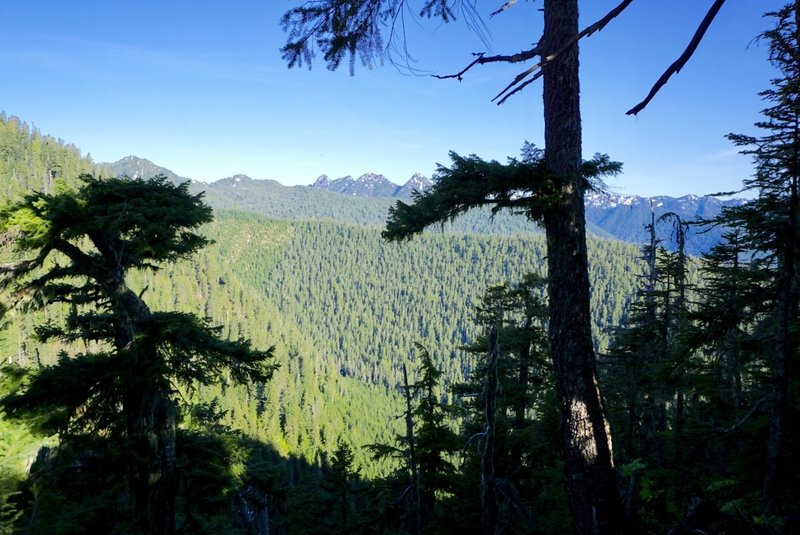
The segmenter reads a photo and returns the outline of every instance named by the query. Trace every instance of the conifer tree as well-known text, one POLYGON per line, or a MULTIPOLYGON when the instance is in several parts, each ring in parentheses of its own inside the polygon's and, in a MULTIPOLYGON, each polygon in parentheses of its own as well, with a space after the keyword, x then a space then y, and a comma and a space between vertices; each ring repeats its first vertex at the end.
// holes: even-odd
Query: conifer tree
POLYGON ((358 476, 358 471, 354 464, 354 453, 349 444, 340 439, 331 457, 330 461, 323 469, 322 489, 327 492, 329 497, 322 500, 324 505, 329 509, 325 512, 330 516, 327 522, 330 528, 330 532, 344 534, 353 533, 352 503, 353 499, 352 495, 353 480, 358 476))
MULTIPOLYGON (((614 330, 614 337, 604 360, 607 394, 614 412, 619 447, 616 452, 617 461, 625 464, 624 502, 628 521, 635 531, 657 529, 647 524, 652 518, 648 515, 640 515, 640 497, 645 486, 642 481, 658 480, 653 474, 665 479, 669 467, 680 467, 680 452, 684 446, 681 432, 684 417, 685 377, 689 364, 688 351, 685 339, 689 326, 688 312, 689 288, 688 281, 689 259, 685 252, 685 233, 687 225, 676 213, 668 212, 657 221, 673 220, 677 251, 671 253, 662 244, 666 241, 657 237, 655 213, 645 228, 648 237, 641 250, 644 271, 640 276, 640 286, 623 323, 614 330), (671 434, 675 439, 670 443, 667 439, 671 434)), ((673 484, 671 480, 661 486, 673 484)))
POLYGON ((461 520, 464 526, 478 523, 478 503, 482 502, 481 520, 484 532, 544 533, 566 529, 569 524, 560 470, 562 458, 558 446, 555 395, 546 335, 547 307, 542 295, 546 280, 530 272, 519 281, 488 287, 477 309, 476 322, 484 333, 464 349, 475 356, 468 380, 453 386, 453 394, 463 402, 462 437, 464 458, 455 499, 451 502, 452 516, 461 520))
POLYGON ((449 408, 439 400, 439 391, 442 372, 434 364, 432 356, 424 346, 417 344, 418 355, 421 360, 419 370, 419 381, 406 387, 410 406, 406 416, 410 426, 406 433, 397 437, 396 446, 388 444, 375 444, 368 446, 376 459, 392 456, 400 457, 407 462, 391 477, 402 485, 397 502, 408 502, 407 512, 412 532, 441 531, 442 527, 436 527, 439 519, 437 494, 450 490, 455 470, 451 457, 460 447, 458 437, 449 424, 449 408), (411 406, 411 398, 416 398, 416 406, 411 406))
POLYGON ((0 230, 5 244, 15 247, 19 260, 0 266, 0 282, 6 307, 24 310, 69 310, 62 324, 52 322, 39 326, 37 336, 42 341, 56 340, 77 351, 62 351, 57 363, 37 371, 5 369, 5 373, 18 379, 18 389, 0 400, 0 406, 7 416, 28 419, 44 434, 58 433, 63 448, 72 449, 74 455, 81 455, 81 444, 104 442, 115 447, 128 462, 124 471, 132 504, 128 530, 150 533, 173 533, 175 528, 177 385, 208 384, 227 372, 234 381, 266 381, 272 372, 272 349, 257 351, 244 339, 229 341, 219 338, 220 329, 188 313, 151 311, 142 296, 129 288, 127 277, 133 270, 157 270, 166 263, 188 257, 208 242, 197 230, 212 219, 211 209, 203 203, 200 195, 190 196, 187 184, 173 185, 162 176, 146 180, 111 179, 101 180, 85 174, 76 190, 57 183, 52 193, 32 193, 0 210, 0 230), (78 351, 76 342, 84 342, 84 351, 78 351))
POLYGON ((467 408, 470 412, 466 417, 469 436, 483 425, 487 366, 482 357, 486 356, 492 328, 496 328, 499 341, 497 371, 498 393, 496 401, 497 423, 495 433, 497 448, 495 464, 499 467, 498 476, 517 486, 524 470, 523 457, 528 449, 526 429, 530 426, 532 414, 539 416, 548 395, 547 389, 552 387, 551 369, 547 349, 546 322, 547 309, 541 294, 546 280, 535 274, 526 274, 520 282, 488 287, 476 314, 476 322, 487 331, 465 349, 478 356, 478 362, 467 382, 455 385, 453 393, 468 398, 467 408))
POLYGON ((769 45, 770 61, 778 73, 770 88, 760 94, 769 106, 762 111, 763 119, 755 124, 763 133, 759 136, 730 134, 728 139, 743 149, 741 153, 753 156, 755 174, 744 182, 745 188, 757 190, 758 196, 743 206, 726 210, 721 216, 729 226, 743 230, 748 247, 759 255, 759 263, 768 267, 773 274, 770 289, 764 296, 772 302, 774 331, 771 368, 770 417, 763 494, 765 514, 773 514, 778 508, 782 489, 787 484, 782 476, 784 453, 788 391, 798 347, 798 263, 800 259, 800 234, 798 230, 798 211, 800 205, 800 58, 797 52, 800 47, 800 2, 794 2, 771 14, 776 20, 775 28, 764 33, 769 45))
MULTIPOLYGON (((751 178, 744 180, 743 191, 752 190, 757 196, 741 205, 724 208, 722 214, 708 223, 728 228, 721 243, 705 256, 702 269, 706 283, 699 291, 698 308, 689 315, 698 324, 689 331, 689 343, 701 350, 704 361, 693 379, 694 397, 693 419, 713 429, 714 440, 703 445, 705 450, 734 436, 749 460, 735 477, 748 478, 754 467, 763 468, 761 497, 762 521, 771 522, 779 515, 796 510, 796 498, 791 483, 797 472, 787 455, 787 444, 797 440, 797 433, 787 423, 789 414, 797 410, 797 404, 789 394, 796 381, 796 361, 799 348, 798 270, 800 259, 800 231, 798 224, 800 165, 800 58, 797 53, 800 46, 800 2, 792 2, 776 12, 767 14, 775 19, 775 27, 763 35, 769 46, 770 61, 777 71, 770 88, 760 93, 768 107, 762 110, 763 119, 756 123, 762 134, 755 136, 731 134, 727 137, 746 154, 752 156, 755 170, 751 178), (754 461, 751 444, 766 444, 760 460, 754 461)), ((751 485, 738 482, 743 494, 755 495, 751 485)), ((719 477, 734 477, 721 470, 719 477)))
MULTIPOLYGON (((459 73, 441 77, 461 80, 470 69, 487 64, 535 62, 516 76, 493 100, 501 103, 542 77, 545 150, 541 170, 547 174, 519 175, 523 190, 539 189, 534 209, 547 231, 550 316, 550 344, 555 366, 556 387, 560 404, 568 488, 576 533, 616 533, 624 530, 613 466, 611 437, 598 384, 589 313, 590 291, 588 277, 584 199, 585 187, 582 172, 582 149, 578 44, 581 39, 603 29, 633 2, 623 0, 596 22, 579 31, 579 0, 545 0, 543 4, 543 30, 535 45, 514 54, 475 54, 475 59, 459 73)), ((337 69, 346 57, 352 74, 357 59, 369 66, 393 46, 385 46, 384 36, 405 38, 404 11, 410 7, 406 0, 313 0, 287 11, 281 21, 290 36, 282 50, 289 66, 310 65, 317 50, 321 50, 330 69, 337 69)), ((644 100, 626 113, 635 115, 645 108, 670 77, 684 66, 691 57, 725 0, 715 0, 683 54, 664 72, 644 100)), ((458 8, 468 13, 470 19, 476 19, 476 3, 425 0, 416 5, 418 15, 447 22, 454 20, 458 8)), ((463 200, 471 207, 487 200, 457 198, 458 202, 429 203, 441 209, 432 222, 439 222, 464 211, 452 209, 463 200)), ((496 186, 495 177, 478 168, 472 179, 485 178, 488 186, 496 186)), ((420 230, 387 229, 397 239, 420 230)), ((491 14, 496 15, 510 9, 516 2, 508 1, 491 14)), ((507 203, 511 196, 507 190, 501 199, 507 203)))

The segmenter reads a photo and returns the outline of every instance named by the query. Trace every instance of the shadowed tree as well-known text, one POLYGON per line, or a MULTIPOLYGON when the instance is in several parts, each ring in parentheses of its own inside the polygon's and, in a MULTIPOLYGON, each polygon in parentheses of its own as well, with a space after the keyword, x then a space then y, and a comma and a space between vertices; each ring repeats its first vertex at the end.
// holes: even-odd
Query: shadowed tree
POLYGON ((57 364, 37 370, 4 370, 18 380, 18 389, 0 400, 0 406, 7 416, 32 420, 39 431, 60 434, 62 447, 80 443, 82 437, 100 437, 122 449, 130 460, 127 469, 128 490, 133 502, 133 531, 151 533, 172 533, 175 529, 176 457, 176 384, 210 383, 226 372, 234 381, 266 381, 271 374, 273 349, 254 351, 247 340, 229 341, 219 338, 220 330, 188 313, 151 311, 141 296, 128 287, 125 276, 132 270, 157 270, 161 264, 190 256, 208 242, 196 229, 212 219, 211 209, 199 197, 188 194, 187 184, 173 185, 162 176, 146 180, 111 179, 101 180, 86 174, 75 191, 57 183, 54 194, 32 193, 0 210, 0 235, 6 246, 13 246, 21 260, 0 266, 0 282, 6 306, 27 311, 42 309, 70 309, 62 325, 49 323, 36 329, 40 341, 57 340, 69 346, 82 340, 86 351, 70 354, 62 350, 57 364))
POLYGON ((770 416, 763 495, 765 513, 769 515, 779 511, 785 483, 782 468, 785 462, 784 446, 787 432, 786 417, 790 385, 799 346, 797 330, 799 313, 800 287, 798 280, 798 264, 800 260, 800 230, 798 226, 800 203, 800 70, 800 2, 794 1, 778 11, 768 14, 776 19, 776 27, 763 35, 769 43, 770 61, 778 73, 772 81, 772 87, 760 93, 769 106, 762 111, 763 119, 756 123, 763 135, 753 136, 728 134, 729 139, 754 159, 755 171, 753 177, 744 181, 745 190, 757 190, 757 197, 741 206, 725 209, 716 222, 740 230, 739 243, 755 253, 756 263, 769 271, 770 277, 760 298, 772 309, 772 334, 771 390, 769 394, 770 416))
POLYGON ((455 468, 451 459, 460 446, 457 435, 450 426, 451 408, 440 401, 438 393, 443 372, 437 368, 428 350, 420 344, 416 344, 420 361, 418 382, 409 385, 405 376, 404 390, 406 394, 407 408, 405 414, 407 427, 405 435, 398 435, 395 440, 397 446, 386 444, 372 444, 367 446, 375 458, 398 457, 406 460, 406 465, 400 467, 390 480, 395 479, 404 484, 397 503, 409 501, 408 513, 411 533, 419 533, 428 531, 441 532, 447 528, 440 524, 439 503, 443 492, 449 491, 455 468), (417 403, 411 402, 414 397, 417 403))

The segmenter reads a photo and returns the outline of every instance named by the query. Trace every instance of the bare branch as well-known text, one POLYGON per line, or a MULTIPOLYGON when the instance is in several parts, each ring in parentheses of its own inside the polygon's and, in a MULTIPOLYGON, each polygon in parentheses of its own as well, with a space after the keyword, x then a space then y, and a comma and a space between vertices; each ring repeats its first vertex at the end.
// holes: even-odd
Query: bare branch
POLYGON ((542 75, 537 73, 532 80, 523 84, 522 87, 515 87, 532 74, 556 60, 560 55, 573 46, 581 39, 603 29, 609 22, 615 18, 631 4, 634 0, 624 0, 600 19, 580 32, 570 40, 560 49, 554 53, 547 56, 542 61, 516 76, 514 80, 492 99, 493 102, 499 99, 498 105, 502 104, 508 97, 517 92, 523 87, 528 85, 532 81, 539 78, 542 75))
POLYGON ((476 433, 470 437, 467 441, 464 446, 464 449, 466 449, 474 439, 479 438, 485 438, 486 434, 486 431, 482 431, 484 432, 480 432, 476 433))
POLYGON ((723 434, 731 433, 741 427, 745 423, 749 420, 749 419, 757 410, 768 398, 770 396, 765 396, 756 401, 755 403, 751 408, 739 421, 732 425, 726 428, 722 429, 718 428, 714 429, 715 432, 723 434))
POLYGON ((678 73, 685 65, 691 57, 702 40, 704 35, 726 0, 716 0, 710 8, 698 27, 687 47, 678 59, 671 65, 667 69, 656 82, 645 99, 635 106, 626 112, 626 115, 636 115, 645 108, 658 92, 667 82, 672 75, 678 73))
POLYGON ((515 4, 517 3, 517 0, 509 0, 498 9, 490 14, 490 17, 493 17, 498 14, 510 8, 515 4))
POLYGON ((498 105, 502 104, 507 98, 523 89, 525 87, 539 78, 543 75, 543 71, 539 70, 548 63, 555 59, 558 55, 553 55, 546 60, 534 65, 525 71, 516 76, 512 82, 508 85, 497 95, 492 100, 492 102, 496 101, 499 97, 498 105), (531 79, 521 83, 528 76, 532 73, 537 70, 531 79), (514 90, 509 91, 513 86, 514 90))
POLYGON ((542 52, 538 45, 531 49, 522 51, 516 54, 508 55, 502 55, 486 56, 484 52, 472 54, 477 58, 459 72, 451 75, 432 75, 436 78, 441 79, 450 79, 455 78, 461 81, 464 74, 476 65, 479 65, 498 62, 515 63, 523 62, 533 58, 542 52))
MULTIPOLYGON (((542 77, 542 71, 538 71, 530 80, 526 80, 524 83, 520 84, 508 93, 504 97, 497 101, 497 105, 503 104, 507 100, 513 95, 521 91, 530 85, 537 80, 542 77)), ((494 97, 493 101, 498 97, 494 97)))

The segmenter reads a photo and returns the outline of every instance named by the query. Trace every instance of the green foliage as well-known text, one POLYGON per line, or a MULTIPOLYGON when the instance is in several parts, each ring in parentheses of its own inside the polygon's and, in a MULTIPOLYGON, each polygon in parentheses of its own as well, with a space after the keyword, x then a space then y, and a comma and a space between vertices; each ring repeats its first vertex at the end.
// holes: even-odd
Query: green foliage
POLYGON ((482 459, 487 429, 486 401, 487 395, 489 331, 496 328, 498 343, 493 459, 499 529, 520 533, 550 533, 569 530, 566 499, 562 479, 563 461, 560 454, 558 434, 558 413, 555 401, 552 368, 546 335, 547 310, 543 292, 545 280, 533 272, 521 277, 519 281, 488 287, 477 309, 476 321, 485 332, 466 349, 479 359, 467 381, 454 386, 454 395, 460 398, 464 411, 461 427, 464 461, 457 483, 457 497, 448 504, 453 516, 465 518, 465 527, 481 521, 474 514, 481 509, 480 484, 482 477, 482 459))
MULTIPOLYGON (((463 381, 480 366, 474 355, 461 352, 461 347, 480 339, 483 328, 471 323, 484 288, 506 280, 521 281, 525 272, 540 271, 544 259, 542 235, 524 219, 497 214, 492 231, 486 209, 462 216, 444 233, 429 233, 401 247, 383 242, 375 225, 386 211, 386 201, 356 199, 345 216, 365 228, 334 221, 274 221, 251 214, 227 211, 202 227, 202 237, 211 245, 181 260, 159 263, 157 272, 145 267, 127 272, 126 283, 152 310, 151 332, 180 344, 206 345, 209 339, 185 333, 218 324, 217 334, 227 340, 251 339, 254 348, 275 344, 275 360, 280 365, 269 382, 255 381, 247 387, 233 385, 236 369, 215 368, 221 383, 179 385, 180 397, 203 406, 216 399, 217 406, 207 418, 189 414, 179 423, 176 439, 179 473, 176 512, 178 530, 190 525, 198 532, 223 532, 240 529, 241 496, 245 496, 252 519, 267 511, 273 529, 301 533, 338 529, 337 522, 321 523, 312 519, 329 518, 334 495, 320 485, 339 440, 352 445, 353 464, 363 476, 386 484, 382 491, 363 492, 370 484, 354 475, 350 481, 350 529, 357 531, 379 525, 398 527, 397 484, 386 477, 396 465, 391 460, 372 462, 362 445, 377 442, 388 444, 399 429, 400 398, 396 394, 403 364, 412 362, 407 350, 418 339, 428 347, 434 367, 442 372, 436 396, 441 406, 459 404, 448 386, 463 381), (210 319, 192 324, 189 314, 199 312, 210 319)), ((111 313, 81 304, 47 302, 49 306, 23 315, 9 309, 0 345, 9 359, 27 369, 57 365, 60 353, 86 356, 113 351, 106 340, 111 313)), ((526 391, 537 399, 525 417, 537 423, 512 432, 513 442, 530 448, 524 457, 519 490, 526 505, 549 513, 537 516, 534 532, 558 532, 567 515, 561 480, 563 469, 557 454, 557 424, 544 383, 534 381, 526 391)), ((598 347, 607 344, 604 328, 619 321, 634 281, 635 251, 631 246, 593 239, 590 243, 593 302, 598 347)), ((476 472, 457 464, 461 477, 451 470, 441 483, 448 491, 436 495, 436 511, 443 525, 474 529, 478 501, 476 472)), ((73 505, 39 494, 38 503, 25 488, 12 501, 28 511, 33 503, 61 508, 65 518, 80 519, 84 507, 97 505, 94 515, 103 516, 104 500, 73 505)), ((294 204, 246 190, 243 182, 240 202, 279 203, 287 218, 308 218, 301 188, 291 190, 299 196, 294 204)), ((168 359, 186 362, 174 381, 198 378, 205 356, 179 352, 168 359)), ((52 197, 80 189, 80 182, 53 184, 52 197)), ((508 499, 506 517, 519 526, 525 515, 508 499)), ((71 473, 52 481, 64 485, 84 475, 71 473)), ((88 431, 89 418, 73 422, 72 430, 88 431)), ((30 372, 14 376, 27 389, 33 376, 30 372)), ((77 371, 94 363, 78 357, 73 364, 77 371)), ((65 283, 79 289, 86 282, 76 278, 65 283)), ((338 217, 334 203, 329 204, 330 218, 338 217)), ((60 255, 56 263, 63 267, 68 260, 60 255)), ((107 460, 112 465, 125 466, 123 461, 107 460)), ((27 438, 35 451, 37 438, 27 438)), ((107 389, 124 386, 110 381, 107 389)), ((89 242, 74 240, 82 248, 89 242)))
POLYGON ((799 317, 797 276, 800 259, 798 248, 799 169, 800 65, 796 52, 796 14, 793 3, 773 14, 776 29, 766 32, 772 61, 779 75, 762 95, 770 105, 758 125, 764 133, 759 137, 732 135, 728 137, 754 158, 755 175, 744 183, 746 189, 757 189, 757 196, 741 205, 725 208, 720 216, 705 223, 725 228, 722 241, 698 262, 698 284, 691 285, 692 261, 680 253, 656 252, 655 239, 651 240, 645 261, 650 266, 624 328, 617 331, 608 360, 607 390, 618 438, 616 452, 622 463, 626 504, 635 526, 642 531, 655 531, 667 523, 702 532, 792 532, 787 520, 798 513, 798 500, 792 484, 798 477, 798 468, 787 448, 798 441, 797 431, 787 423, 798 415, 796 365, 799 317))
POLYGON ((0 202, 10 201, 31 190, 52 192, 57 182, 66 180, 73 181, 75 177, 88 173, 103 174, 101 169, 97 169, 90 158, 82 156, 78 148, 53 137, 45 135, 18 118, 0 112, 0 202))
MULTIPOLYGON (((394 444, 377 443, 368 446, 376 461, 388 456, 401 459, 402 463, 383 483, 391 490, 389 501, 402 505, 401 521, 412 531, 419 529, 436 532, 444 530, 437 502, 442 501, 442 495, 452 493, 452 482, 456 469, 452 458, 459 448, 459 440, 453 428, 453 408, 440 402, 439 393, 442 371, 437 369, 429 351, 420 344, 416 344, 420 362, 418 372, 419 378, 417 382, 407 385, 406 396, 415 400, 414 406, 407 409, 406 420, 408 428, 394 438, 394 444)), ((388 525, 392 525, 391 518, 383 518, 388 525)))
MULTIPOLYGON (((101 180, 85 175, 79 190, 53 194, 33 193, 0 211, 0 231, 12 242, 19 254, 35 253, 35 257, 0 267, 0 283, 13 305, 36 309, 62 302, 72 307, 64 326, 47 325, 37 331, 41 339, 103 341, 118 345, 122 332, 131 329, 132 315, 144 305, 134 302, 134 310, 121 310, 125 289, 123 277, 127 271, 187 257, 206 244, 209 240, 191 231, 211 219, 211 212, 198 196, 189 196, 185 185, 176 186, 159 177, 147 181, 101 180), (87 239, 92 247, 84 247, 87 239)), ((3 405, 10 415, 28 411, 41 415, 40 428, 47 432, 105 428, 111 427, 118 403, 122 403, 131 365, 153 366, 138 371, 156 377, 171 377, 182 382, 207 382, 229 367, 235 380, 266 380, 271 369, 261 365, 272 353, 252 351, 247 341, 230 342, 218 338, 219 329, 186 313, 158 313, 146 316, 147 325, 137 335, 153 341, 162 359, 151 362, 125 347, 81 353, 72 357, 61 351, 57 365, 39 371, 20 393, 4 398, 3 405)), ((137 340, 138 345, 147 347, 149 343, 137 340)))
POLYGON ((0 407, 7 417, 26 418, 36 431, 59 434, 61 446, 41 462, 30 481, 34 511, 42 501, 51 517, 36 514, 37 530, 51 524, 56 531, 74 532, 80 528, 64 519, 92 517, 101 532, 123 529, 109 512, 133 504, 121 521, 136 530, 172 531, 175 520, 174 502, 176 457, 174 384, 208 384, 219 379, 224 371, 235 381, 266 381, 274 369, 273 350, 254 351, 247 340, 227 341, 219 338, 220 329, 187 313, 151 312, 143 300, 128 287, 126 277, 131 269, 158 269, 160 264, 188 257, 209 241, 195 230, 211 220, 211 211, 198 196, 188 195, 187 185, 173 185, 160 176, 146 181, 102 180, 85 175, 76 189, 59 187, 55 194, 32 193, 0 210, 0 232, 24 259, 0 266, 0 286, 11 306, 44 311, 62 304, 71 308, 63 324, 49 324, 36 331, 42 341, 55 339, 72 346, 83 340, 85 352, 61 350, 56 364, 34 371, 9 368, 5 372, 17 386, 0 399, 0 407))
POLYGON ((25 195, 23 200, 4 207, 0 215, 0 232, 13 241, 20 253, 34 251, 46 254, 38 262, 21 265, 11 272, 5 267, 4 284, 8 284, 10 278, 17 278, 41 267, 46 255, 55 249, 68 257, 74 265, 63 276, 100 276, 89 270, 88 266, 77 266, 79 261, 96 262, 104 255, 115 254, 116 267, 124 270, 143 267, 154 267, 152 263, 172 261, 189 256, 207 244, 205 238, 191 231, 212 219, 210 208, 202 203, 200 195, 188 195, 188 184, 174 185, 161 176, 145 181, 117 179, 102 180, 90 175, 82 175, 77 191, 64 188, 53 194, 35 192, 25 195), (89 239, 97 250, 80 257, 68 244, 84 238, 89 239))
MULTIPOLYGON (((384 51, 384 41, 382 35, 386 24, 393 26, 405 7, 403 0, 360 0, 347 2, 340 0, 319 0, 291 9, 284 14, 281 21, 284 30, 289 32, 287 43, 282 49, 283 56, 290 67, 306 65, 310 66, 316 50, 322 51, 329 69, 334 70, 338 68, 345 57, 349 55, 350 73, 354 72, 355 60, 358 55, 364 65, 371 66, 374 61, 382 59, 384 51)), ((455 17, 446 0, 425 0, 419 11, 420 16, 439 18, 445 23, 455 17)))
MULTIPOLYGON (((493 215, 503 210, 525 215, 529 220, 541 221, 550 206, 558 200, 558 191, 553 180, 545 169, 543 152, 526 143, 523 147, 523 160, 511 159, 504 165, 494 161, 487 162, 474 155, 464 158, 454 152, 450 153, 451 167, 439 166, 434 177, 434 185, 423 193, 415 192, 411 206, 400 200, 391 210, 382 236, 387 240, 396 241, 409 238, 432 225, 454 220, 458 216, 472 209, 489 205, 493 215)), ((593 180, 599 180, 601 176, 617 174, 621 169, 621 163, 610 161, 606 155, 596 155, 593 160, 584 162, 582 169, 583 187, 589 189, 593 180)))
POLYGON ((346 442, 339 440, 330 458, 330 462, 323 466, 321 489, 326 495, 320 500, 322 508, 327 511, 323 516, 327 521, 329 533, 340 533, 345 534, 353 532, 357 519, 354 519, 354 491, 355 481, 358 476, 358 470, 354 465, 355 456, 352 449, 346 442))

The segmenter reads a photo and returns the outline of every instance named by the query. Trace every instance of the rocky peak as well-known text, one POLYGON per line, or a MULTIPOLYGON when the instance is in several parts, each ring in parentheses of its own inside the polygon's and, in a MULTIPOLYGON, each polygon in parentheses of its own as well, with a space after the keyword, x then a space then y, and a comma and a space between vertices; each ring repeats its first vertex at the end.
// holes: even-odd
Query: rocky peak
POLYGON ((327 175, 326 174, 322 174, 312 183, 311 187, 322 188, 327 188, 330 183, 330 181, 327 175))

